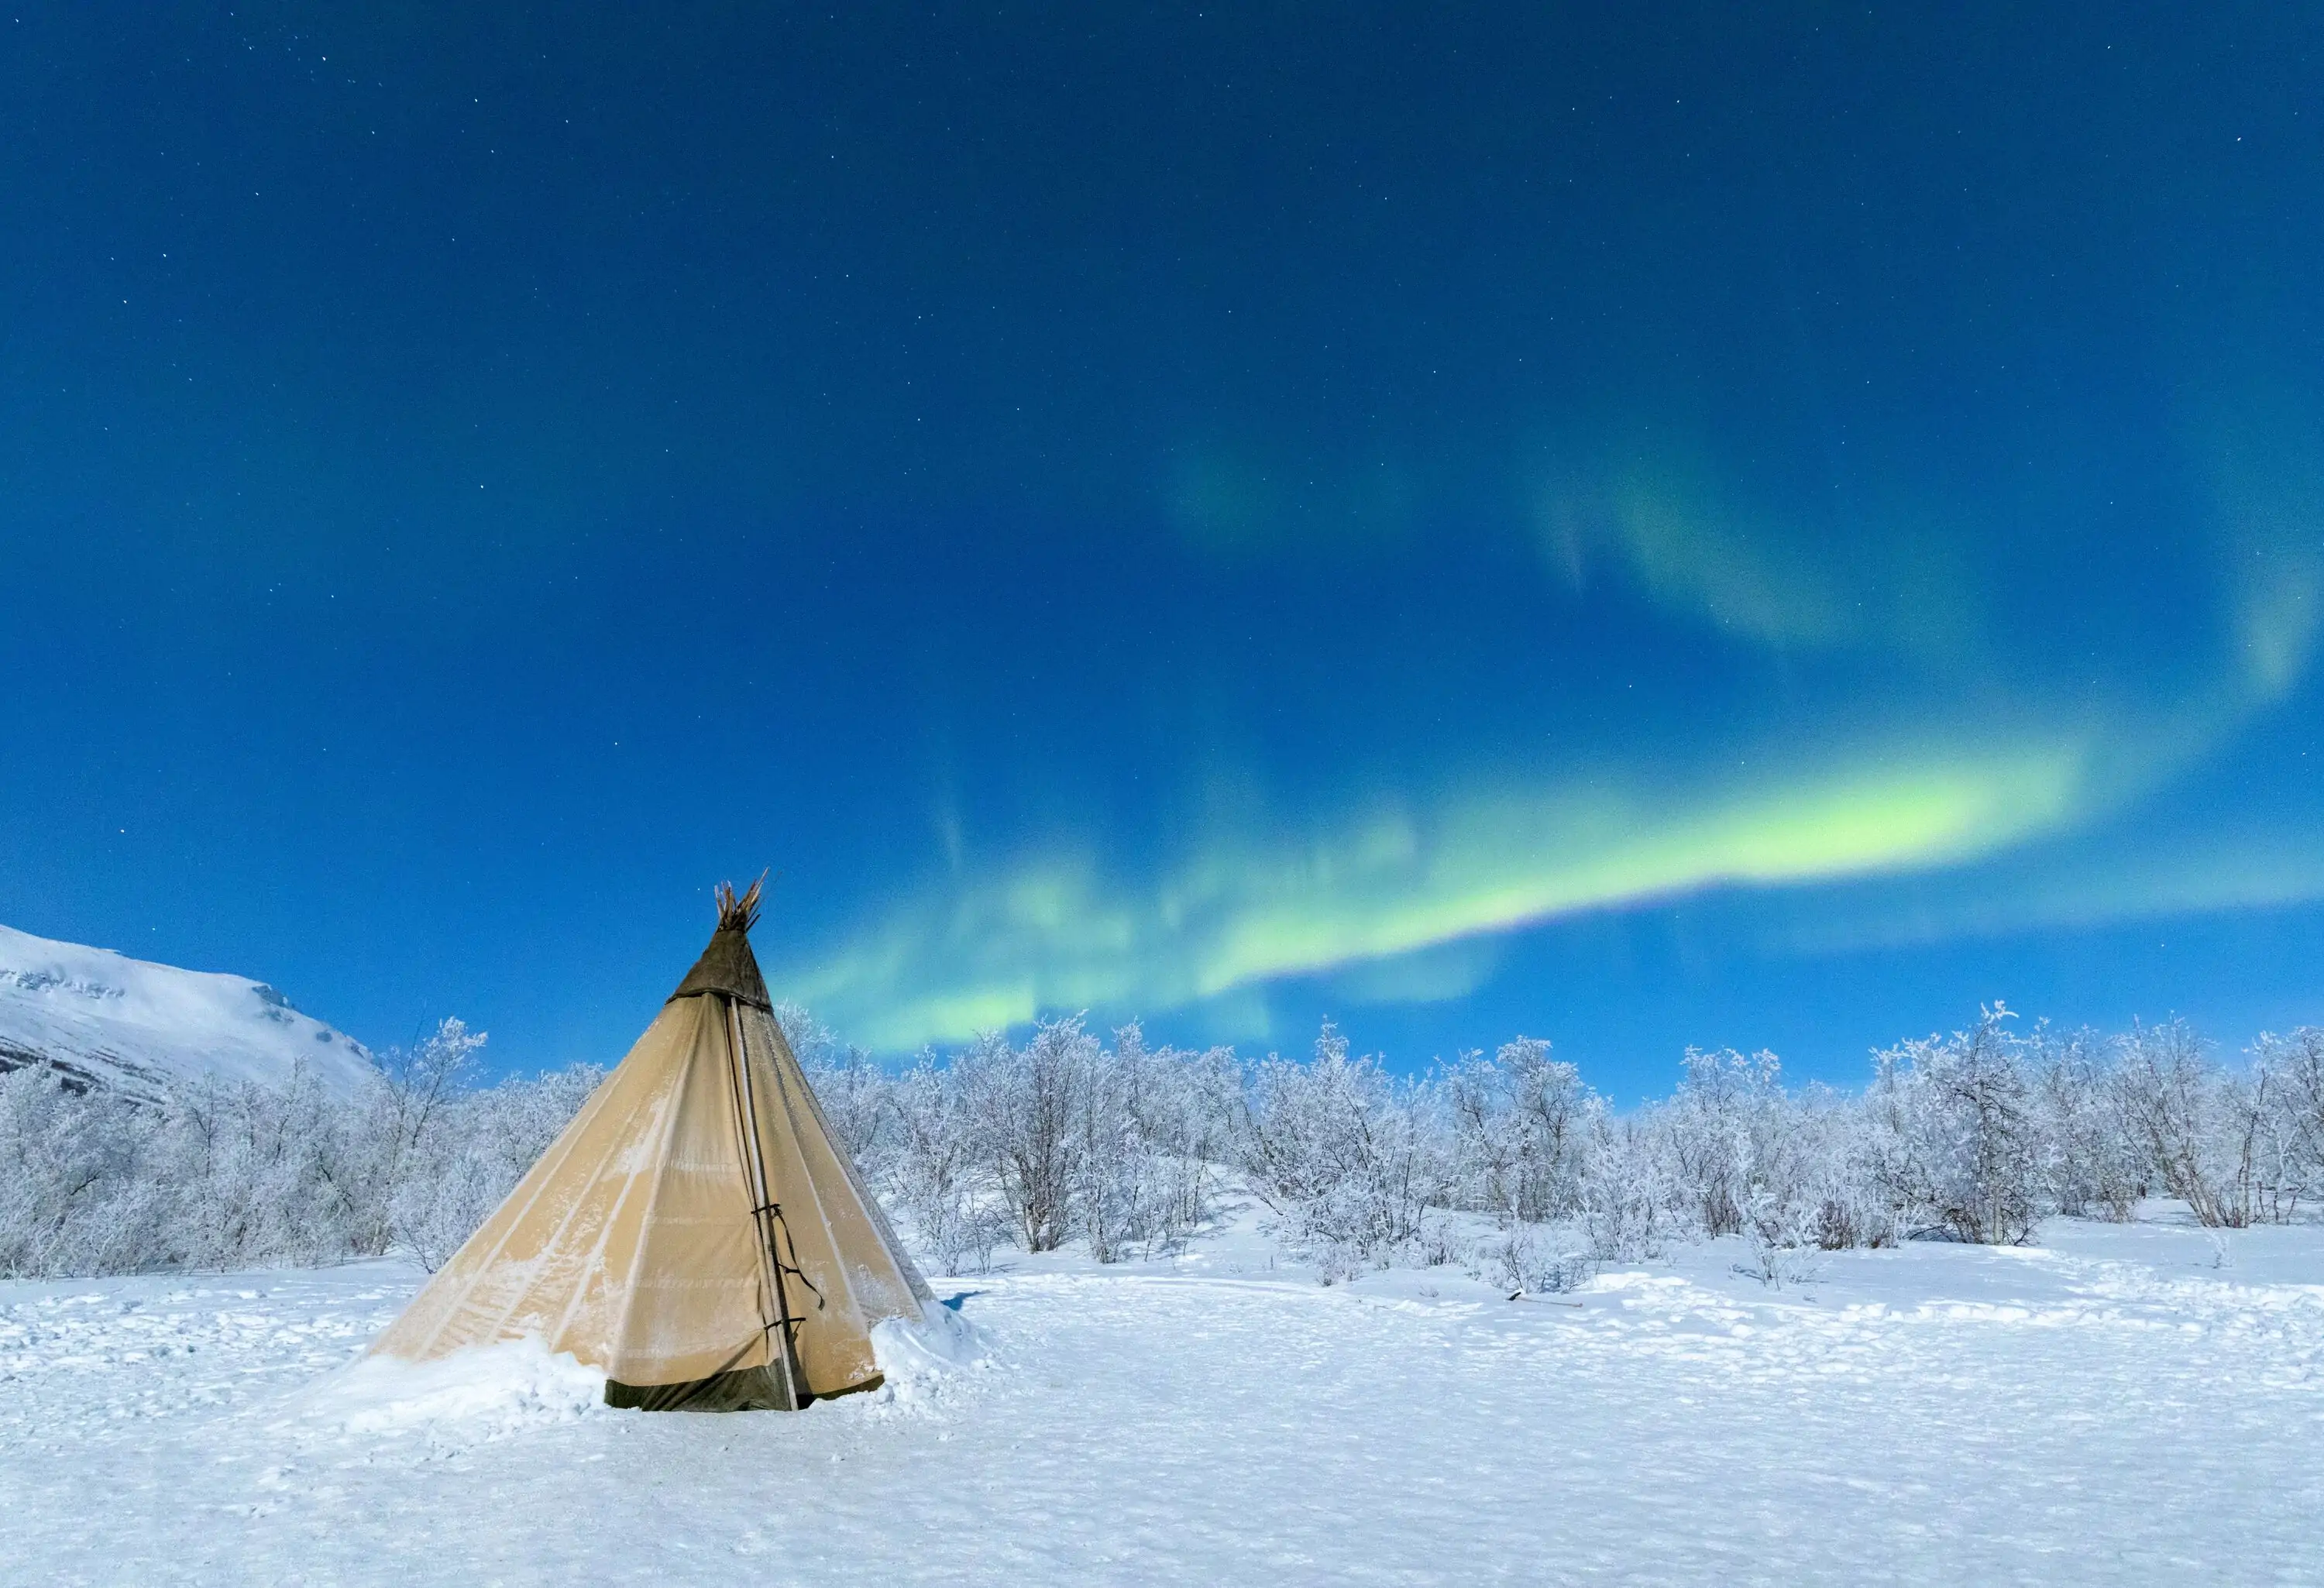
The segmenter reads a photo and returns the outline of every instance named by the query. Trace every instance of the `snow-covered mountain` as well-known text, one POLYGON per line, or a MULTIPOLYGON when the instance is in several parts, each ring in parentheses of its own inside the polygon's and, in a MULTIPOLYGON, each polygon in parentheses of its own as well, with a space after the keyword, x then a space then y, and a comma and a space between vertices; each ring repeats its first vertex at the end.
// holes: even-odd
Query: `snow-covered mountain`
POLYGON ((328 1091, 350 1093, 373 1064, 364 1045, 297 1011, 274 988, 237 975, 195 972, 129 958, 115 951, 53 941, 0 926, 0 1071, 46 1064, 73 1080, 151 1097, 178 1080, 209 1071, 234 1079, 281 1082, 300 1060, 328 1091))

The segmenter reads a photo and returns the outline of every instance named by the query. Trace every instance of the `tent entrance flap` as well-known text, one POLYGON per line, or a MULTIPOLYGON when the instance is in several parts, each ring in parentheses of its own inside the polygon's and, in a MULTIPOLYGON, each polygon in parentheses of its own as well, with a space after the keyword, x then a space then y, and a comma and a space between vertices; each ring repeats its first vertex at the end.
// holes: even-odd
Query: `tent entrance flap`
MULTIPOLYGON (((617 1408, 659 1411, 720 1412, 795 1409, 779 1368, 761 1366, 721 1373, 682 1384, 637 1386, 607 1380, 604 1404, 617 1408)), ((874 1372, 869 1379, 838 1390, 801 1396, 795 1408, 801 1409, 811 1401, 875 1390, 884 1382, 884 1376, 874 1372)))

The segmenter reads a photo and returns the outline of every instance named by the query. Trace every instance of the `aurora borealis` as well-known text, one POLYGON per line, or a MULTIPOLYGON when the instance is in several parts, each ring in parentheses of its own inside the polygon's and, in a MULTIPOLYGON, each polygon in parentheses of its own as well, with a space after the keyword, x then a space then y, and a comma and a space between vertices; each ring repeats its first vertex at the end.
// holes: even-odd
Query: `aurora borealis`
POLYGON ((10 19, 0 87, 0 921, 268 981, 374 1043, 456 1011, 512 1066, 608 1058, 699 945, 711 882, 777 869, 761 953, 778 988, 883 1053, 1080 1009, 1167 1039, 1301 1047, 1327 1013, 1401 1064, 1534 1031, 1621 1090, 1662 1076, 1683 1042, 1775 1047, 1799 1070, 1854 1080, 1866 1045, 1964 1018, 1984 999, 2077 1022, 2189 1012, 2227 1040, 2324 1012, 2324 28, 2310 7, 1602 12, 1517 6, 984 11, 404 7, 361 19, 298 6, 37 8, 10 19))

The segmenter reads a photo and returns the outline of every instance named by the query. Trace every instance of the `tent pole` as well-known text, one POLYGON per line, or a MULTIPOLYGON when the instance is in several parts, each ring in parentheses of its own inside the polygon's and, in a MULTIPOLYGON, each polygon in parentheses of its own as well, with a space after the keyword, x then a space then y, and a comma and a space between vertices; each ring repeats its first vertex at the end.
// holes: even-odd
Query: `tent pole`
POLYGON ((774 1231, 779 1210, 772 1197, 755 1106, 755 1092, 749 1070, 747 1044, 736 1001, 726 999, 730 1031, 730 1053, 740 1124, 750 1149, 754 1218, 768 1262, 776 1317, 767 1330, 779 1343, 776 1356, 784 1382, 787 1409, 802 1409, 807 1399, 798 1362, 794 1335, 798 1322, 790 1312, 783 1276, 784 1267, 774 1231))

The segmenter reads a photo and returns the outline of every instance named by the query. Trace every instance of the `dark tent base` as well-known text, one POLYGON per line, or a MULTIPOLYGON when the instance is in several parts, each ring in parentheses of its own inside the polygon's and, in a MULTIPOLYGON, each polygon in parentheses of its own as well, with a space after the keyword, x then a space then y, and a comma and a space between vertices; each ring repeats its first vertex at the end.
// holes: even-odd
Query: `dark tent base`
MULTIPOLYGON (((667 1385, 633 1386, 608 1379, 604 1401, 610 1407, 656 1411, 721 1412, 788 1409, 779 1376, 764 1366, 724 1372, 689 1382, 667 1385)), ((876 1372, 865 1380, 835 1391, 806 1397, 806 1403, 876 1389, 883 1382, 883 1376, 876 1372)))

